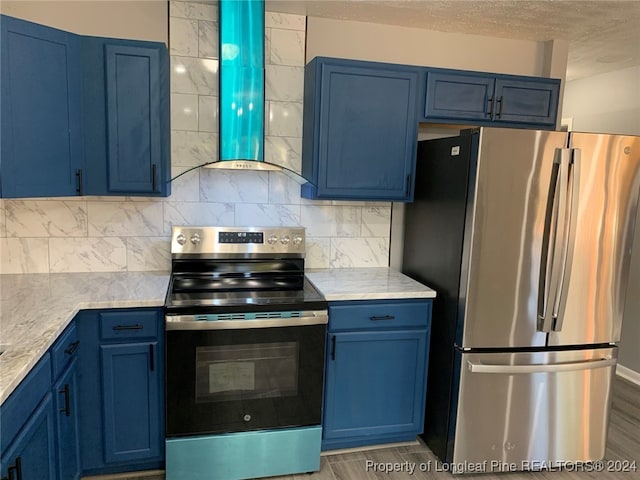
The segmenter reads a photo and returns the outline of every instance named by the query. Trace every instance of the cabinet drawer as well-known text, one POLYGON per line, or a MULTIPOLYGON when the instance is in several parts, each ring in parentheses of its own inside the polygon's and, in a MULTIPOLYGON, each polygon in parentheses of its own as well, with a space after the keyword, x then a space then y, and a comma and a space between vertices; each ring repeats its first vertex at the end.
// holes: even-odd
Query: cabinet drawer
POLYGON ((156 338, 158 334, 158 324, 156 311, 148 311, 122 312, 108 312, 100 313, 100 324, 101 338, 104 340, 113 340, 151 338, 156 338))
POLYGON ((53 372, 53 378, 56 379, 64 369, 77 355, 77 350, 79 343, 75 322, 68 326, 67 328, 54 344, 51 350, 52 354, 53 372))
POLYGON ((343 304, 332 304, 329 308, 329 330, 333 332, 345 330, 378 328, 383 329, 405 327, 425 327, 430 324, 431 310, 431 301, 406 303, 382 302, 369 303, 365 302, 358 302, 343 304))

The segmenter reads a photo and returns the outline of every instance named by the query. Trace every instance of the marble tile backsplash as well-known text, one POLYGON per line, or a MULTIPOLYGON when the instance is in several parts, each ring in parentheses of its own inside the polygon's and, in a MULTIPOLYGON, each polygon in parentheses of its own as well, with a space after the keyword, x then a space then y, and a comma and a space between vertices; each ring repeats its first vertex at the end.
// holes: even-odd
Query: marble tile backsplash
MULTIPOLYGON (((0 273, 152 271, 170 269, 169 239, 172 225, 211 225, 242 226, 301 225, 307 228, 307 268, 382 267, 388 266, 391 203, 312 201, 300 198, 300 184, 284 173, 274 172, 212 170, 197 168, 173 179, 171 196, 167 198, 119 197, 85 197, 41 199, 0 200, 0 273)), ((173 178, 197 165, 217 160, 218 151, 218 30, 216 5, 203 3, 170 1, 171 106, 171 161, 173 178)), ((265 107, 265 159, 299 173, 301 168, 303 92, 306 18, 302 16, 267 12, 265 19, 266 102, 265 107)))

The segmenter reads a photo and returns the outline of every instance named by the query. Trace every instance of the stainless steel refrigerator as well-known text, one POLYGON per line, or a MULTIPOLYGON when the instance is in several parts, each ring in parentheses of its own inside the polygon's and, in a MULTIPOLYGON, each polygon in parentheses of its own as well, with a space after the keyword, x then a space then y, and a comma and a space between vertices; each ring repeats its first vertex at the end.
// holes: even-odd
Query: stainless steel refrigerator
POLYGON ((615 371, 640 185, 640 137, 492 128, 465 130, 457 137, 419 142, 414 202, 405 206, 403 272, 437 290, 433 312, 424 439, 441 460, 458 464, 487 462, 519 469, 547 468, 552 463, 598 460, 604 457, 611 398, 611 386, 615 371))

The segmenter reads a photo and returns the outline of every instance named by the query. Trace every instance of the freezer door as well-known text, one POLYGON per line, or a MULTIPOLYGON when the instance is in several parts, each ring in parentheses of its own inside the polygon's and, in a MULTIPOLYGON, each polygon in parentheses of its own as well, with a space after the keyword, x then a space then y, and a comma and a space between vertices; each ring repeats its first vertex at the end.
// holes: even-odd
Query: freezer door
POLYGON ((617 347, 610 348, 533 353, 501 353, 475 354, 461 353, 461 372, 453 455, 452 461, 456 464, 466 462, 470 464, 486 462, 486 470, 500 471, 513 466, 518 470, 539 469, 542 463, 569 461, 592 461, 604 458, 611 398, 611 387, 617 356, 617 347))
POLYGON ((540 272, 546 217, 554 163, 566 149, 567 134, 563 132, 484 128, 480 132, 479 149, 475 179, 469 194, 468 218, 462 266, 460 296, 463 327, 461 346, 467 348, 545 346, 548 334, 538 329, 538 312, 540 272))
POLYGON ((568 255, 564 279, 558 287, 560 312, 549 334, 549 345, 575 345, 616 342, 620 340, 621 325, 627 288, 640 183, 640 137, 577 133, 571 133, 570 141, 571 153, 574 163, 575 179, 569 179, 578 185, 575 205, 566 207, 576 209, 568 215, 575 215, 576 230, 567 240, 566 250, 572 254, 568 255))

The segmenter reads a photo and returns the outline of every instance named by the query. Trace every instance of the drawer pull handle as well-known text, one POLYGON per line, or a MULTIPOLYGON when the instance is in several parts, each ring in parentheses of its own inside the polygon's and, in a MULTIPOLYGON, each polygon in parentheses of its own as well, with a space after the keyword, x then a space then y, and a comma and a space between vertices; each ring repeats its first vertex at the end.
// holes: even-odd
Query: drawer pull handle
POLYGON ((65 413, 66 416, 70 416, 70 392, 69 385, 65 384, 64 388, 58 392, 61 394, 64 394, 65 398, 65 404, 64 408, 60 409, 60 413, 65 413))
POLYGON ((117 325, 113 327, 114 332, 115 331, 132 330, 141 330, 143 329, 143 325, 139 324, 134 324, 136 325, 117 325))
POLYGON ((335 360, 336 356, 336 337, 334 334, 332 337, 331 360, 335 360))
POLYGON ((80 342, 79 340, 72 342, 64 351, 65 354, 72 355, 78 347, 80 342))
POLYGON ((370 320, 374 321, 387 320, 392 320, 396 317, 392 315, 383 315, 381 316, 372 316, 371 315, 370 320))

